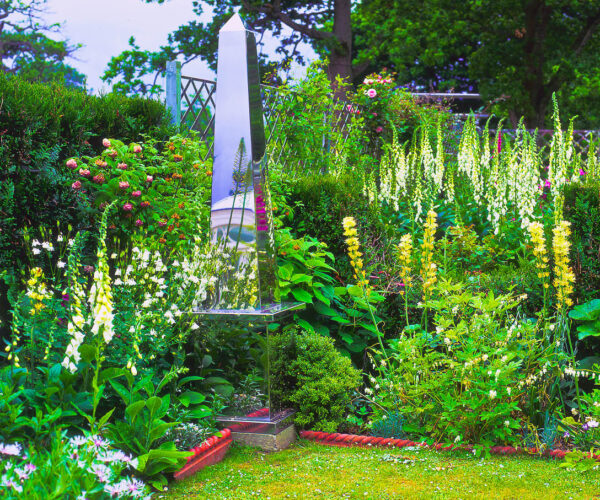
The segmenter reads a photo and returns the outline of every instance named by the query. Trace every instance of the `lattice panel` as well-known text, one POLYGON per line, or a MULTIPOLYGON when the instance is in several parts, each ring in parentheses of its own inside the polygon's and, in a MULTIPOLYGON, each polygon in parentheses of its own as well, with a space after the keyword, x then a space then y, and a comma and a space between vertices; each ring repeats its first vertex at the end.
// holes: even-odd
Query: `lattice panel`
POLYGON ((181 75, 181 106, 182 110, 181 119, 181 125, 182 129, 190 129, 198 132, 201 139, 205 141, 208 147, 206 157, 202 159, 205 160, 213 156, 214 136, 214 112, 216 107, 215 102, 216 83, 212 81, 181 75))
MULTIPOLYGON (((216 82, 182 75, 181 80, 181 129, 191 129, 197 131, 202 139, 207 143, 208 149, 204 160, 212 157, 214 141, 214 123, 216 82)), ((294 157, 287 154, 288 140, 285 126, 288 120, 295 120, 293 113, 285 112, 298 102, 299 94, 290 91, 280 92, 277 87, 262 85, 263 104, 267 150, 271 162, 277 163, 284 157, 294 157)), ((330 141, 327 137, 323 137, 322 146, 328 150, 342 147, 348 135, 352 114, 347 110, 344 102, 338 101, 324 113, 324 119, 332 129, 339 130, 342 134, 336 134, 335 142, 330 141)), ((291 170, 296 170, 300 162, 292 160, 291 170)))

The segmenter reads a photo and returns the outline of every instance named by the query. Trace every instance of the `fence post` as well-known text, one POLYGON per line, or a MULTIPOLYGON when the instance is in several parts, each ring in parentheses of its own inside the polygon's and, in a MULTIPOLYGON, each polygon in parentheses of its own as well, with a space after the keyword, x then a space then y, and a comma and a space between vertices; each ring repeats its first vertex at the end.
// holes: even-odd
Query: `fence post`
POLYGON ((179 128, 181 123, 181 61, 168 61, 166 67, 166 105, 171 115, 171 123, 175 125, 179 128))

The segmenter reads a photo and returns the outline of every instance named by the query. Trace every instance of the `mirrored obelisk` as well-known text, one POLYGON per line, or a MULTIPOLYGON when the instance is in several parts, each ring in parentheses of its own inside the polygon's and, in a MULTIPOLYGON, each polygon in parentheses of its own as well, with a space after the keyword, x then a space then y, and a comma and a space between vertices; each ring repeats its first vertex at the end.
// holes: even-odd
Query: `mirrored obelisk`
MULTIPOLYGON (((268 338, 268 323, 281 320, 284 316, 305 306, 301 303, 282 304, 278 293, 270 189, 268 184, 264 123, 255 33, 246 30, 239 15, 235 14, 219 32, 215 117, 214 155, 212 182, 211 221, 212 240, 227 261, 226 270, 218 278, 215 294, 205 308, 195 313, 203 318, 221 320, 226 319, 247 320, 255 327, 265 326, 268 338)), ((294 436, 291 424, 292 410, 281 408, 271 399, 269 366, 270 350, 268 346, 262 362, 265 371, 263 397, 231 409, 232 414, 218 416, 217 420, 228 425, 235 424, 239 440, 250 434, 262 436, 262 442, 271 442, 276 448, 294 436)))
POLYGON ((239 15, 235 14, 219 32, 214 153, 211 217, 211 227, 214 240, 222 240, 238 261, 238 275, 243 273, 249 281, 243 286, 248 295, 241 301, 222 297, 218 307, 226 309, 265 309, 278 302, 277 282, 275 278, 275 263, 273 233, 271 218, 269 188, 266 175, 264 124, 255 34, 246 30, 239 15))

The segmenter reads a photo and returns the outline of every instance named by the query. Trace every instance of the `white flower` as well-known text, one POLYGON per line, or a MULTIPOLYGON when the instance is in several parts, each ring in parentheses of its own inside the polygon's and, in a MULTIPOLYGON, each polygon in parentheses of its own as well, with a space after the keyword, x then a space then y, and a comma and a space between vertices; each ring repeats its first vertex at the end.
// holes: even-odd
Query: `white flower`
POLYGON ((505 420, 504 422, 504 426, 507 427, 509 427, 510 423, 509 420, 505 420))
POLYGON ((59 234, 57 237, 57 242, 62 242, 63 240, 63 235, 59 234))
POLYGON ((39 254, 42 251, 39 248, 35 247, 32 249, 32 253, 35 255, 39 254))
POLYGON ((58 261, 57 263, 57 267, 60 268, 64 268, 66 265, 67 264, 63 261, 58 261))
POLYGON ((485 353, 482 357, 482 359, 484 362, 488 360, 488 355, 486 354, 485 353))
POLYGON ((597 428, 599 425, 599 423, 595 420, 592 419, 587 422, 588 427, 591 428, 597 428))
POLYGON ((461 440, 461 436, 459 435, 458 434, 454 440, 455 443, 459 442, 461 440))
POLYGON ((507 387, 507 392, 510 397, 511 394, 511 388, 509 387, 507 387))
POLYGON ((497 392, 495 390, 491 390, 490 389, 489 394, 490 399, 494 399, 497 395, 497 392))

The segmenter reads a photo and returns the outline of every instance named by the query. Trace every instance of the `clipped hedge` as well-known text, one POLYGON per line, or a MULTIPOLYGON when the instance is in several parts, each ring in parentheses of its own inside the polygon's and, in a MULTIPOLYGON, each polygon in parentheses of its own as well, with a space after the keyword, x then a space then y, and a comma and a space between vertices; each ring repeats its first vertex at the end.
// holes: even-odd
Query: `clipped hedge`
MULTIPOLYGON (((146 134, 165 139, 173 132, 166 109, 162 103, 154 100, 117 95, 91 96, 80 90, 53 84, 30 83, 17 77, 0 74, 0 276, 3 270, 14 271, 24 259, 23 228, 56 227, 58 222, 63 227, 70 223, 75 229, 86 225, 90 214, 78 201, 70 186, 70 175, 64 161, 73 156, 95 155, 101 151, 103 137, 117 137, 125 141, 136 141, 146 134)), ((6 310, 6 289, 0 279, 0 311, 6 310)))
POLYGON ((290 224, 294 232, 300 236, 309 235, 327 244, 328 250, 334 254, 336 268, 344 280, 351 280, 354 273, 349 262, 342 224, 343 218, 351 216, 356 219, 359 227, 362 250, 365 254, 367 263, 373 260, 378 249, 387 244, 386 226, 381 222, 377 212, 369 205, 362 192, 362 187, 350 176, 337 177, 329 174, 299 178, 290 185, 287 201, 294 211, 290 224))
POLYGON ((565 188, 564 216, 572 225, 572 249, 571 256, 576 279, 575 293, 577 302, 581 303, 598 297, 600 293, 600 183, 583 184, 573 183, 565 188))

